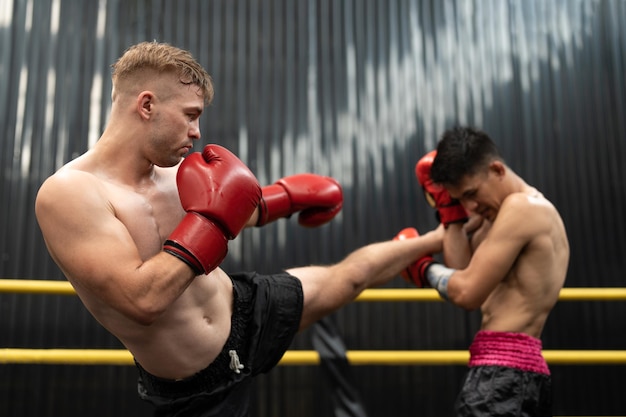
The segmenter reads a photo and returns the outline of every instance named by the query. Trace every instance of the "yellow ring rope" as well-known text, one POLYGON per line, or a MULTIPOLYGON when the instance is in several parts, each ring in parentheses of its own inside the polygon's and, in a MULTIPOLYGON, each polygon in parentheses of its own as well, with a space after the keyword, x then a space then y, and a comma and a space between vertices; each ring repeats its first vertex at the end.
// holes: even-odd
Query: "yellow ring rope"
MULTIPOLYGON (((0 348, 0 364, 14 363, 19 364, 113 365, 130 365, 134 363, 132 355, 125 349, 36 349, 0 348)), ((469 359, 469 352, 465 350, 404 350, 382 351, 353 350, 347 352, 348 361, 354 365, 465 365, 469 359)), ((548 363, 554 365, 577 364, 626 364, 626 350, 544 350, 543 355, 548 363)), ((75 291, 68 281, 29 280, 21 279, 0 279, 0 293, 75 295, 75 291)), ((434 289, 367 289, 354 301, 365 302, 425 302, 442 301, 434 289)), ((559 301, 611 301, 626 300, 626 288, 562 288, 559 301)), ((319 354, 313 350, 292 350, 286 352, 279 365, 315 365, 320 363, 319 354)))
MULTIPOLYGON (((0 293, 19 293, 69 295, 74 295, 75 291, 68 281, 57 281, 14 279, 0 279, 0 293)), ((429 302, 442 300, 434 289, 366 289, 355 301, 363 302, 408 302, 412 301, 429 302)), ((621 301, 626 300, 626 288, 609 287, 599 288, 579 287, 581 288, 563 288, 560 293, 559 301, 621 301)))
MULTIPOLYGON (((36 349, 0 348, 0 364, 54 364, 77 365, 131 365, 135 362, 130 352, 123 349, 36 349)), ((465 350, 351 350, 346 353, 348 361, 353 365, 466 365, 469 359, 469 352, 465 350)), ((590 364, 604 365, 617 364, 626 364, 626 350, 545 350, 541 353, 550 365, 590 364)), ((286 352, 279 364, 284 365, 316 365, 320 363, 320 358, 318 352, 311 350, 291 350, 286 352)))

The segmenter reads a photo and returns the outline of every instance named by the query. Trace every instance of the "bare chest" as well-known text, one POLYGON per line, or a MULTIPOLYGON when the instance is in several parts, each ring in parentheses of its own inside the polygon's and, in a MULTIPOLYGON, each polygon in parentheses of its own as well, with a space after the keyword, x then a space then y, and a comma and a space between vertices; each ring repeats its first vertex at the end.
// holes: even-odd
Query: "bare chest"
POLYGON ((182 218, 184 212, 180 204, 177 190, 175 185, 169 186, 162 184, 152 184, 139 190, 111 185, 109 199, 116 217, 124 224, 136 244, 142 259, 148 259, 160 251, 163 243, 182 218))

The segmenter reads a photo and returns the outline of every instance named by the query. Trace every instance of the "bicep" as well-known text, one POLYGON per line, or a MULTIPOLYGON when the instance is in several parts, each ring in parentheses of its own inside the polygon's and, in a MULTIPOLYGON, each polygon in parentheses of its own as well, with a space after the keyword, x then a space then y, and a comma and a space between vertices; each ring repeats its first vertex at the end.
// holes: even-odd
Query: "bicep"
POLYGON ((93 189, 78 187, 61 187, 54 184, 44 184, 37 198, 36 209, 37 217, 45 240, 51 255, 72 283, 104 295, 107 288, 116 287, 115 283, 140 266, 142 262, 135 244, 127 229, 120 220, 116 218, 106 199, 93 189))
POLYGON ((69 280, 77 289, 86 304, 98 299, 98 305, 113 309, 131 319, 147 325, 160 316, 185 290, 196 276, 186 263, 160 250, 160 243, 155 240, 154 256, 144 259, 126 224, 118 218, 104 191, 98 188, 98 183, 75 174, 71 180, 62 177, 45 183, 38 194, 36 205, 36 214, 50 253, 69 280), (85 299, 86 292, 92 295, 85 299))

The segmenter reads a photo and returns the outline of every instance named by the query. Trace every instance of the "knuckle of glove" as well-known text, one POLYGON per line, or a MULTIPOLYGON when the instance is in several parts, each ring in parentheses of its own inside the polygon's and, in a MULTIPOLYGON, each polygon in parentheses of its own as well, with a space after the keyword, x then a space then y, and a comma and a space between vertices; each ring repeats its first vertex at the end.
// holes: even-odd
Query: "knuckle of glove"
POLYGON ((330 221, 341 211, 342 207, 342 203, 330 208, 317 208, 315 207, 303 210, 298 216, 298 220, 299 224, 305 227, 317 227, 322 225, 330 221))
POLYGON ((310 194, 303 197, 301 201, 295 203, 300 205, 303 209, 299 215, 298 221, 300 225, 307 227, 316 227, 324 224, 330 221, 341 211, 343 204, 343 192, 339 183, 334 179, 330 177, 320 177, 316 176, 316 181, 309 190, 310 194))
POLYGON ((219 160, 221 156, 227 156, 231 155, 234 156, 229 150, 219 145, 209 144, 204 147, 202 153, 203 159, 207 162, 211 162, 215 160, 219 160))
POLYGON ((409 227, 402 230, 398 233, 394 239, 395 240, 403 240, 418 237, 419 235, 418 230, 412 227, 409 227))
POLYGON ((289 177, 283 178, 277 182, 285 189, 289 196, 294 211, 302 210, 310 207, 327 208, 334 208, 343 204, 343 194, 341 186, 335 179, 314 174, 299 174, 289 177))
POLYGON ((177 185, 182 206, 186 211, 199 213, 218 222, 228 238, 233 239, 243 228, 258 205, 261 197, 261 188, 255 176, 241 160, 224 148, 217 145, 207 145, 202 154, 196 153, 189 155, 183 162, 179 168, 177 176, 177 185), (208 154, 211 160, 205 160, 208 154))

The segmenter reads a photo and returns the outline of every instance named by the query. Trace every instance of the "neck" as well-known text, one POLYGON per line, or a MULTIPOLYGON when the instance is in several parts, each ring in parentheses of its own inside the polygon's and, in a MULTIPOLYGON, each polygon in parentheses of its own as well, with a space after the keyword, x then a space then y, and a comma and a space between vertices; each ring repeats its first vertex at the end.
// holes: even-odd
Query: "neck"
POLYGON ((147 179, 151 179, 154 174, 154 165, 146 158, 142 154, 138 146, 139 142, 136 138, 125 136, 113 135, 106 130, 102 136, 91 151, 93 159, 99 170, 111 179, 131 185, 139 184, 147 179))
POLYGON ((508 184, 509 193, 527 193, 531 187, 519 176, 507 166, 506 171, 506 175, 505 177, 508 184))

